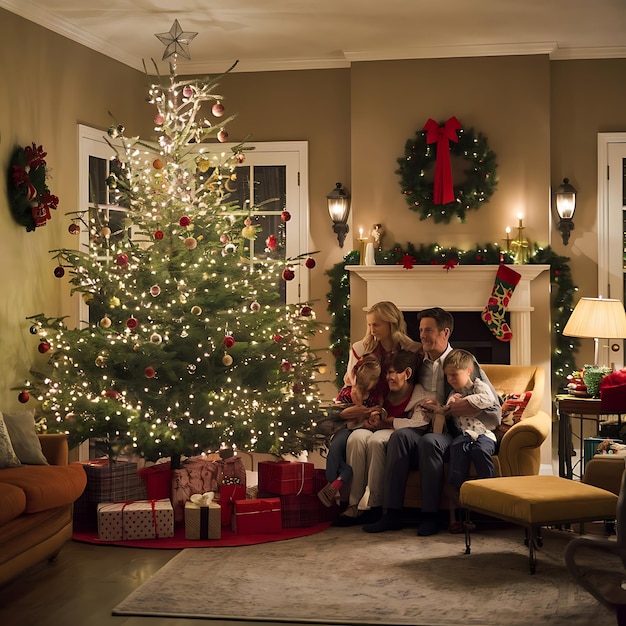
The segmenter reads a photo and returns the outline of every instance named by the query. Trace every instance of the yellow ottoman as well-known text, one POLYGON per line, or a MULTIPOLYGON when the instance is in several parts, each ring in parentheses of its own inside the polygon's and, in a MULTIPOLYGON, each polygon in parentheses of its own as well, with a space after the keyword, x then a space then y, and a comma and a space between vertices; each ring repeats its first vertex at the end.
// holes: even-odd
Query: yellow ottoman
MULTIPOLYGON (((598 520, 614 519, 616 515, 617 495, 598 487, 555 476, 541 476, 533 475, 471 480, 463 484, 460 491, 460 503, 468 512, 473 511, 524 526, 527 532, 526 541, 529 547, 530 569, 531 574, 535 572, 536 566, 535 548, 542 545, 540 530, 541 526, 557 525, 598 520)), ((466 554, 470 554, 470 525, 468 520, 465 525, 466 554)))

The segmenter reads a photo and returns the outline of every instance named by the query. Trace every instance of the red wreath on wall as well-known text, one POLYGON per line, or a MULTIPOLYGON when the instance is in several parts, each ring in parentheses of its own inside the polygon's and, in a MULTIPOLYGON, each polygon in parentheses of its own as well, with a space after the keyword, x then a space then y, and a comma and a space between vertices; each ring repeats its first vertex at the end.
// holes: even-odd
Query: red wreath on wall
POLYGON ((56 209, 59 202, 58 197, 52 194, 47 186, 46 153, 40 145, 33 144, 29 146, 16 148, 10 161, 10 169, 8 178, 9 186, 9 201, 12 214, 17 223, 25 227, 27 231, 33 231, 38 227, 44 226, 51 217, 51 209, 56 209))

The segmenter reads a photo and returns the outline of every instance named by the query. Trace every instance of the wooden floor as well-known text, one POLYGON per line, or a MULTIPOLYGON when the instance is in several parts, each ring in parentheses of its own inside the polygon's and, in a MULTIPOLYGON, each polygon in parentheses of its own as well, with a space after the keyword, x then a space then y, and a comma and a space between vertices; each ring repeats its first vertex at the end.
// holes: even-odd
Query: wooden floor
MULTIPOLYGON (((54 561, 41 563, 18 578, 0 589, 0 624, 7 626, 198 626, 199 619, 111 616, 112 609, 136 588, 145 582, 180 551, 101 546, 69 541, 54 561)), ((249 622, 216 620, 211 622, 212 626, 240 626, 252 624, 256 626, 269 626, 272 622, 249 622)), ((210 591, 210 574, 207 573, 206 587, 210 591)), ((233 582, 233 594, 237 592, 233 582)))

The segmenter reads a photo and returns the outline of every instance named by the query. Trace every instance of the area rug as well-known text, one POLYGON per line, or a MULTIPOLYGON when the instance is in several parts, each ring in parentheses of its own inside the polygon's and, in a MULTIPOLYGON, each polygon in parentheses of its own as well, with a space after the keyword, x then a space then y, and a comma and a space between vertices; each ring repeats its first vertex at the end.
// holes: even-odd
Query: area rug
POLYGON ((321 624, 344 624, 406 626, 455 626, 459 624, 482 626, 525 626, 538 623, 550 625, 585 626, 592 624, 615 624, 615 617, 572 581, 563 563, 563 548, 574 535, 563 531, 545 531, 543 548, 539 551, 536 575, 529 574, 528 550, 523 541, 523 529, 507 526, 479 530, 472 535, 472 553, 466 555, 463 535, 452 535, 446 532, 427 538, 417 537, 414 529, 378 534, 365 534, 360 527, 344 528, 331 527, 322 533, 277 544, 265 544, 220 551, 218 559, 213 551, 185 550, 173 558, 152 578, 114 608, 113 615, 125 615, 321 624))
POLYGON ((227 528, 222 528, 222 535, 220 539, 202 540, 186 540, 184 524, 176 524, 174 536, 169 538, 134 540, 104 541, 100 539, 97 532, 73 532, 73 540, 98 545, 117 546, 133 548, 167 549, 208 548, 244 546, 280 541, 302 537, 321 532, 329 527, 330 522, 323 522, 310 527, 298 528, 283 528, 280 533, 264 533, 239 535, 227 528))

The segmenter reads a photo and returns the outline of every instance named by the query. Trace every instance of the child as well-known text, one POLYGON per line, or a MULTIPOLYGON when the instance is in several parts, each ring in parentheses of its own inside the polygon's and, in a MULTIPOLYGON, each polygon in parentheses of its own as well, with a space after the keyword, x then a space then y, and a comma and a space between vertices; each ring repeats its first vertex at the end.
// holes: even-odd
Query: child
POLYGON ((498 411, 494 411, 494 398, 488 386, 478 378, 471 380, 476 363, 474 356, 465 350, 454 349, 444 359, 443 370, 448 383, 453 389, 445 405, 434 407, 433 432, 442 432, 451 405, 463 397, 477 411, 473 414, 451 417, 450 430, 458 431, 450 447, 450 454, 447 491, 450 502, 450 519, 449 532, 458 533, 464 531, 463 524, 457 521, 455 515, 460 487, 469 477, 471 462, 475 466, 478 478, 495 477, 495 469, 492 458, 496 448, 496 437, 494 431, 499 424, 498 411))
MULTIPOLYGON (((378 426, 380 414, 385 411, 381 406, 380 411, 374 411, 365 416, 356 417, 348 408, 342 411, 340 415, 347 422, 333 436, 330 443, 326 461, 326 476, 328 483, 317 494, 323 504, 328 507, 332 506, 339 491, 343 485, 349 482, 352 477, 352 469, 346 462, 346 447, 348 438, 354 429, 362 427, 374 430, 378 426)), ((379 407, 383 400, 379 384, 381 372, 381 366, 379 361, 372 353, 362 357, 357 363, 354 369, 355 385, 357 393, 353 393, 353 389, 350 385, 342 388, 337 397, 336 402, 342 404, 357 404, 362 407, 379 407)))

